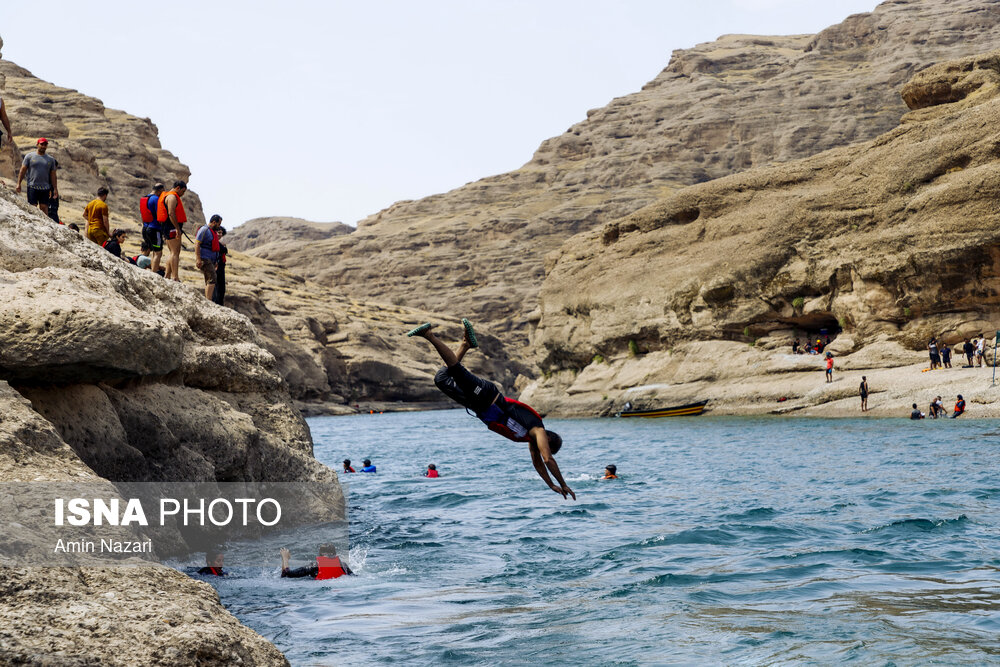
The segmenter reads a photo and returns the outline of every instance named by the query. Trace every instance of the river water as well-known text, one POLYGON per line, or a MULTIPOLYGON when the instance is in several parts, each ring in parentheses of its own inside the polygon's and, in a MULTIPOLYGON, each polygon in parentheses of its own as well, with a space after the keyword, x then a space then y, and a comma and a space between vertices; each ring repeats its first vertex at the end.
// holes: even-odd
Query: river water
POLYGON ((283 650, 293 665, 440 664, 514 665, 827 664, 1000 664, 1000 424, 987 420, 796 419, 699 417, 652 420, 549 420, 546 425, 562 434, 566 443, 556 459, 579 500, 566 501, 543 485, 532 469, 526 448, 486 431, 478 421, 459 410, 310 419, 317 459, 339 469, 342 458, 374 460, 377 475, 345 475, 351 536, 350 561, 359 576, 321 582, 278 579, 278 571, 214 582, 227 609, 283 650), (609 462, 617 464, 620 480, 599 480, 609 462), (431 461, 442 471, 439 480, 421 477, 431 461))

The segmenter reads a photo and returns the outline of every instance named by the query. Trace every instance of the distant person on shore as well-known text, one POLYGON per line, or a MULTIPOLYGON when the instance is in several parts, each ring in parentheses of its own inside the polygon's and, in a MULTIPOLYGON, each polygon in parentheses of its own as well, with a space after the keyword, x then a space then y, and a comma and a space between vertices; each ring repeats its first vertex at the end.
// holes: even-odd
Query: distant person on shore
POLYGON ((962 348, 963 353, 967 359, 968 367, 973 367, 974 346, 969 340, 968 338, 965 338, 962 348))
POLYGON ((215 288, 212 295, 212 301, 220 306, 224 306, 226 287, 226 274, 225 272, 227 260, 228 248, 221 240, 227 233, 226 228, 220 226, 218 230, 220 241, 220 249, 219 260, 217 266, 217 278, 215 288))
POLYGON ((614 479, 618 479, 617 474, 617 470, 616 465, 612 464, 606 466, 604 476, 600 479, 605 480, 614 479))
POLYGON ((917 408, 917 404, 913 402, 912 407, 912 411, 910 417, 911 420, 915 420, 924 419, 925 415, 917 408))
POLYGON ((792 347, 792 353, 795 354, 799 354, 800 352, 800 344, 798 338, 794 338, 796 339, 793 339, 791 347, 792 347))
POLYGON ((426 323, 408 332, 408 336, 420 336, 430 342, 445 363, 435 376, 434 381, 436 386, 449 397, 472 412, 491 430, 515 442, 528 443, 533 466, 540 477, 550 489, 566 498, 571 497, 576 500, 575 494, 565 482, 554 456, 562 446, 562 438, 556 433, 545 429, 541 416, 528 405, 505 397, 492 382, 472 374, 460 363, 468 351, 479 346, 471 323, 463 318, 464 337, 457 353, 445 344, 431 331, 433 324, 426 323))
POLYGON ((58 197, 57 172, 57 161, 51 156, 46 154, 48 146, 48 140, 43 137, 36 141, 36 152, 25 155, 18 174, 15 192, 21 193, 21 184, 27 174, 27 195, 28 203, 37 207, 48 216, 49 197, 58 197))
POLYGON ((944 407, 940 396, 937 396, 931 403, 929 407, 929 413, 932 419, 936 419, 940 417, 947 417, 947 411, 944 407))
POLYGON ((859 393, 861 401, 861 411, 864 412, 868 410, 868 400, 869 390, 867 381, 866 376, 862 376, 862 380, 859 387, 859 393))
POLYGON ((316 580, 324 580, 354 574, 347 564, 340 559, 333 544, 324 544, 319 547, 319 554, 314 565, 297 568, 293 570, 289 568, 291 554, 287 548, 280 548, 280 554, 282 562, 281 569, 281 577, 294 578, 310 577, 316 580))
POLYGON ((102 186, 97 191, 97 197, 88 203, 84 211, 83 216, 87 226, 87 235, 89 239, 100 245, 104 245, 111 234, 109 223, 109 208, 106 202, 109 192, 108 188, 102 186))
POLYGON ((345 459, 343 462, 343 467, 342 472, 347 473, 356 473, 355 469, 352 467, 350 459, 345 459))
POLYGON ((978 340, 976 343, 975 358, 977 367, 986 366, 985 353, 985 335, 980 335, 978 340))
POLYGON ((363 461, 363 466, 360 472, 365 473, 375 473, 377 472, 375 464, 374 466, 368 458, 363 461))
POLYGON ((187 221, 186 214, 181 199, 188 189, 185 181, 177 180, 171 190, 164 193, 157 200, 157 221, 160 226, 164 242, 170 252, 166 262, 165 278, 179 282, 179 264, 182 245, 183 224, 187 221))
POLYGON ((833 372, 834 362, 833 355, 827 351, 826 356, 826 369, 825 374, 827 383, 833 383, 833 372))
POLYGON ((428 478, 437 478, 440 476, 436 468, 436 465, 432 463, 433 464, 429 464, 424 476, 428 478))
POLYGON ((937 342, 936 338, 932 337, 928 344, 930 363, 930 370, 934 370, 941 366, 941 361, 937 342))
MULTIPOLYGON (((11 127, 7 113, 5 104, 1 96, 0 99, 0 122, 6 132, 7 142, 13 144, 13 136, 11 127)), ((0 149, 3 145, 3 136, 0 134, 0 149)))
POLYGON ((151 192, 140 199, 140 216, 142 223, 142 238, 150 246, 151 270, 155 272, 159 271, 162 257, 163 243, 163 235, 161 226, 157 219, 157 209, 159 198, 163 194, 164 187, 162 183, 155 183, 151 192))
POLYGON ((102 243, 102 246, 109 252, 120 259, 122 258, 121 252, 122 254, 121 244, 124 242, 127 235, 124 230, 115 228, 109 238, 102 243))
POLYGON ((951 417, 953 419, 958 417, 965 412, 966 406, 965 400, 964 400, 962 395, 957 395, 957 400, 955 406, 954 411, 951 417))
POLYGON ((205 298, 211 301, 217 281, 217 269, 221 252, 218 230, 221 225, 222 218, 219 214, 214 214, 207 225, 201 227, 197 232, 195 238, 194 249, 196 260, 196 266, 203 274, 205 281, 205 298))
POLYGON ((943 367, 946 368, 952 368, 951 359, 952 354, 952 350, 945 341, 943 342, 940 349, 943 367))
POLYGON ((223 552, 216 550, 206 551, 206 566, 198 570, 196 574, 212 576, 227 576, 223 569, 224 563, 224 556, 223 552))

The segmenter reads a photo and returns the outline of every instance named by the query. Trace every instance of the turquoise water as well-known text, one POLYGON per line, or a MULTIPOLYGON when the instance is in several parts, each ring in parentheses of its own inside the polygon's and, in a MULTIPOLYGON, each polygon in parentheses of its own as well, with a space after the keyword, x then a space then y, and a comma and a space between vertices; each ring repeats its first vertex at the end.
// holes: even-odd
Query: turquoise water
POLYGON ((323 582, 278 579, 277 572, 217 582, 222 600, 234 614, 283 650, 293 665, 376 664, 579 665, 712 664, 1000 664, 1000 425, 992 421, 942 421, 700 418, 649 420, 549 420, 567 441, 557 460, 579 500, 566 501, 543 485, 531 468, 526 446, 504 441, 460 410, 310 419, 318 459, 339 469, 342 458, 374 460, 378 475, 347 475, 352 562, 359 576, 323 582), (616 463, 621 480, 599 481, 607 463, 616 463), (428 463, 436 463, 443 477, 430 481, 420 476, 428 463))

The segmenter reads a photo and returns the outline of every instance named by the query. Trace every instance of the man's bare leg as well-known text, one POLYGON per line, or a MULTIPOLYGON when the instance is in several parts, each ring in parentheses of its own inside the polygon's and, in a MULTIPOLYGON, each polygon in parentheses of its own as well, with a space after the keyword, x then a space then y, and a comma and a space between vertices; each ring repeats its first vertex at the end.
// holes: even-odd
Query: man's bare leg
POLYGON ((449 368, 459 364, 466 354, 470 347, 467 339, 462 341, 457 354, 434 334, 432 330, 428 329, 420 334, 434 346, 444 362, 449 368))

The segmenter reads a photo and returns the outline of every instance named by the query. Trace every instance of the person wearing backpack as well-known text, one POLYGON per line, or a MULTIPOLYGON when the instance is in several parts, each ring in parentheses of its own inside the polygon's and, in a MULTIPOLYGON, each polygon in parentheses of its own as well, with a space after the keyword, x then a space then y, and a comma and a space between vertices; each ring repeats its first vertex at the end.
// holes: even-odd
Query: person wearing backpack
POLYGON ((140 199, 140 215, 142 223, 142 238, 149 247, 150 251, 149 255, 152 263, 151 270, 155 272, 159 272, 162 255, 163 236, 160 224, 157 220, 157 206, 159 198, 163 192, 165 186, 161 183, 155 183, 151 192, 140 199))

